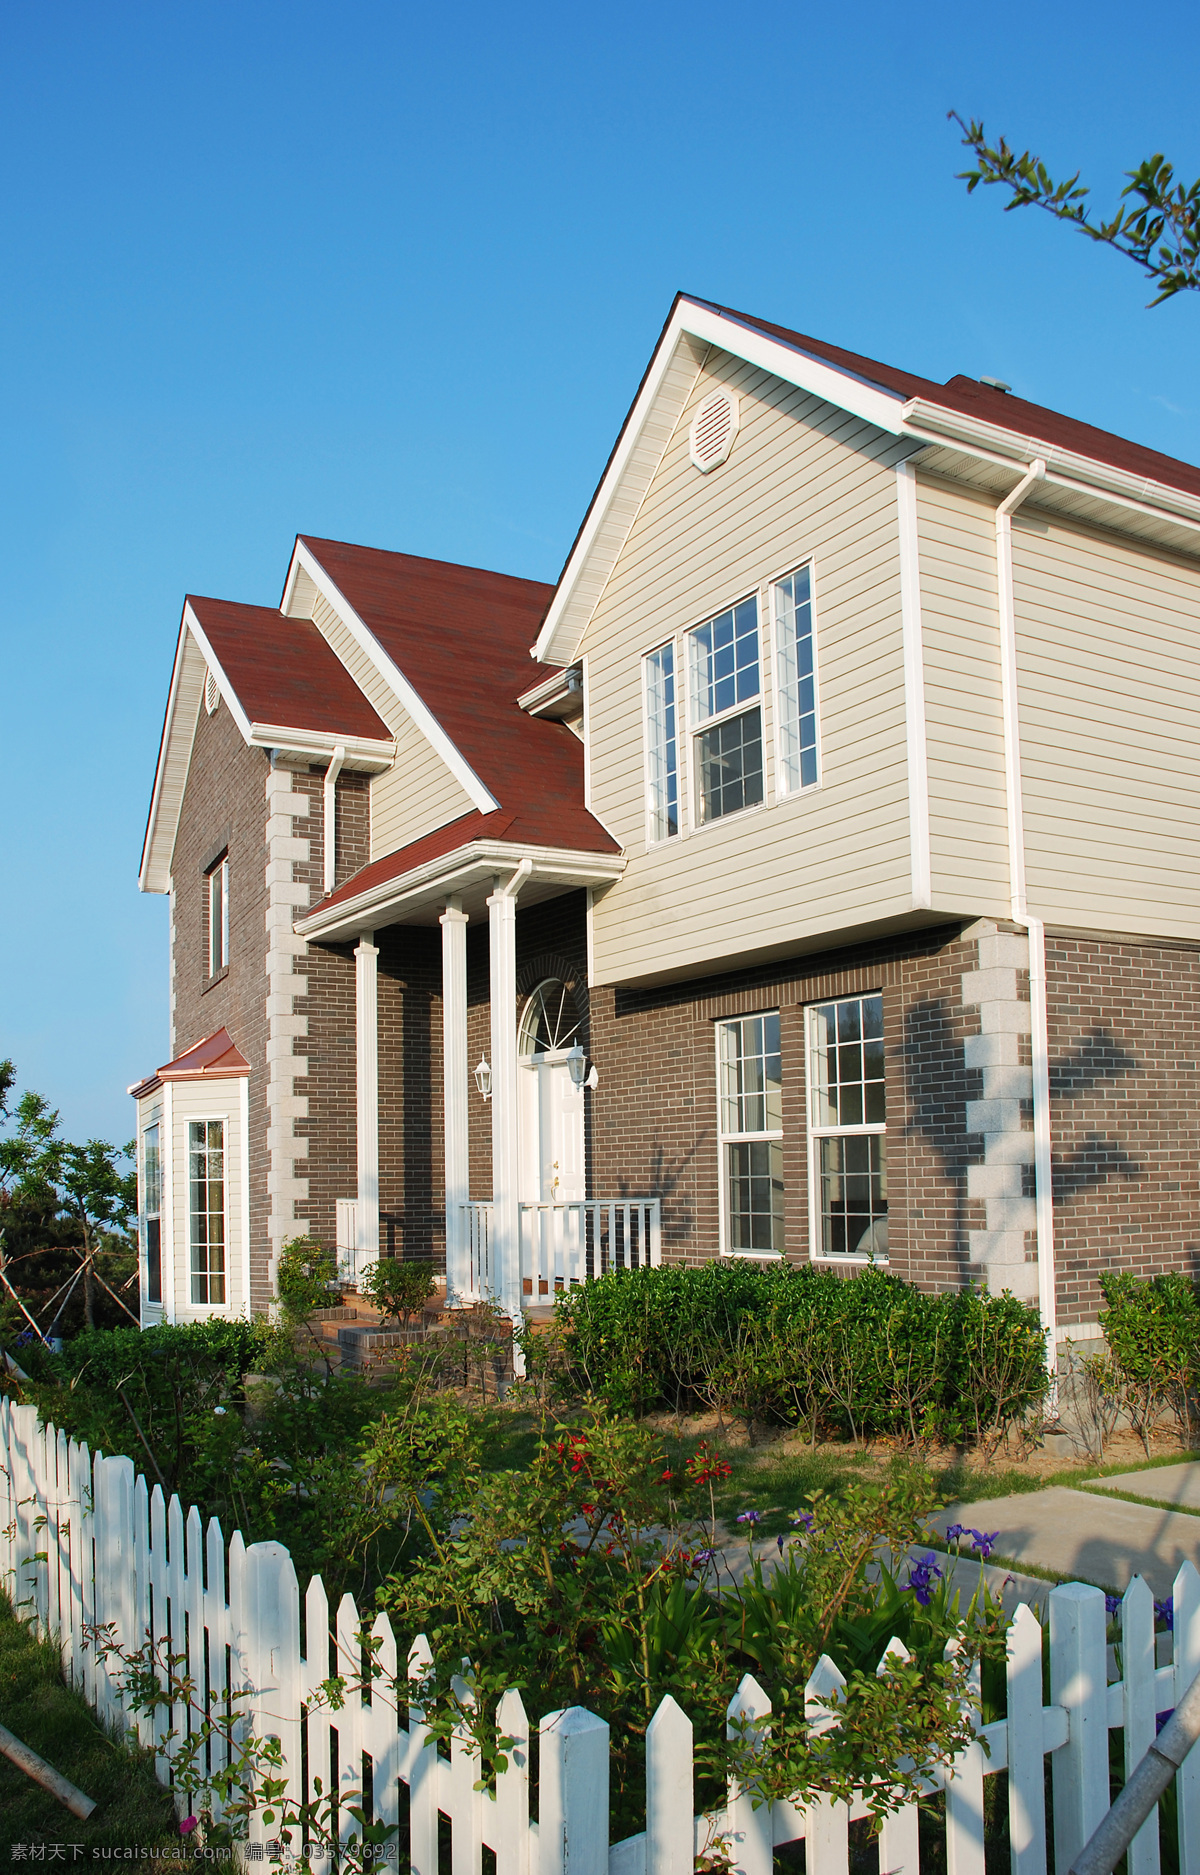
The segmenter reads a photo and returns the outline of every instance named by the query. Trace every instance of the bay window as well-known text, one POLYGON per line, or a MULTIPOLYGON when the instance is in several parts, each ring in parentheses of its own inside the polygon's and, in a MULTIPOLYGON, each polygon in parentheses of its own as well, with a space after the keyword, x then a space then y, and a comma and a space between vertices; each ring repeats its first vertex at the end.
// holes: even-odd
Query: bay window
POLYGON ((819 1257, 881 1261, 887 1258, 887 1179, 883 1020, 883 998, 880 994, 842 998, 808 1009, 810 1186, 813 1196, 813 1254, 819 1257))
POLYGON ((782 1254, 784 1248, 783 1119, 779 1015, 777 1011, 720 1022, 717 1027, 722 1205, 722 1249, 735 1254, 782 1254))
POLYGON ((161 1163, 159 1122, 146 1127, 143 1137, 143 1165, 142 1170, 143 1216, 146 1298, 149 1303, 160 1304, 162 1299, 161 1241, 161 1163))
POLYGON ((189 1220, 191 1299, 193 1305, 221 1305, 226 1301, 225 1266, 226 1229, 224 1151, 224 1121, 219 1119, 189 1121, 189 1220))

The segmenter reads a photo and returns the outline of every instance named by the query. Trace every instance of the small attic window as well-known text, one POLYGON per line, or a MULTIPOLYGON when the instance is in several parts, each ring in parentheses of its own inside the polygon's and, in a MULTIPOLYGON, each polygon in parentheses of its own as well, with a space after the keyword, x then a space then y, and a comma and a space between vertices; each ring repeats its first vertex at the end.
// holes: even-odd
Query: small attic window
POLYGON ((707 473, 724 462, 729 456, 739 425, 739 400, 734 394, 720 389, 706 397, 697 409, 689 434, 689 453, 692 464, 702 473, 707 473))
POLYGON ((209 716, 214 715, 219 705, 220 695, 217 683, 214 675, 210 670, 206 676, 204 691, 205 708, 209 716))

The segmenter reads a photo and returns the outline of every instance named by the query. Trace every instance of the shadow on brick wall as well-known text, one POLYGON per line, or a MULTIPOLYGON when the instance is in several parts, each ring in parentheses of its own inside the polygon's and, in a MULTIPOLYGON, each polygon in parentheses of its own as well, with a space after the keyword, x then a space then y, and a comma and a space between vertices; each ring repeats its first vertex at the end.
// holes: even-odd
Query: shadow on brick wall
POLYGON ((1127 1075, 1142 1073, 1140 1061, 1125 1050, 1110 1031, 1098 1027, 1093 1029, 1079 1047, 1049 1064, 1049 1087, 1052 1101, 1070 1099, 1127 1075))
MULTIPOLYGON (((983 1136, 968 1131, 966 1120, 967 1103, 982 1098, 983 1071, 966 1067, 963 1044, 944 999, 937 998, 913 1005, 905 1015, 903 1059, 909 1115, 905 1138, 921 1137, 930 1149, 954 1197, 949 1242, 936 1246, 956 1260, 962 1282, 968 1280, 967 1167, 983 1160, 983 1136)), ((920 1187, 909 1177, 910 1203, 920 1187)))
POLYGON ((634 1189, 632 1182, 623 1176, 617 1179, 618 1197, 622 1199, 649 1196, 659 1197, 662 1202, 662 1241, 665 1248, 685 1243, 691 1238, 695 1224, 695 1215, 690 1202, 675 1203, 676 1198, 691 1167, 710 1135, 710 1128, 701 1131, 693 1147, 672 1164, 668 1160, 665 1148, 660 1145, 653 1148, 650 1156, 648 1189, 634 1189))

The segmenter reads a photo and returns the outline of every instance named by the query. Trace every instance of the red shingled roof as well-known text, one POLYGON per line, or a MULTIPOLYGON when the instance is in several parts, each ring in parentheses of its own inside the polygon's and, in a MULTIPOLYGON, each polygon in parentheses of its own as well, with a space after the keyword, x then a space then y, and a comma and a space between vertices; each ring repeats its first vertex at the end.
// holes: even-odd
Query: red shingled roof
POLYGON ((283 616, 277 609, 189 595, 188 601, 249 721, 302 730, 390 741, 387 728, 311 620, 283 616))
POLYGON ((136 1100, 152 1091, 164 1081, 200 1081, 241 1077, 250 1073, 250 1064, 233 1042, 226 1028, 222 1027, 212 1035, 195 1044, 181 1055, 158 1069, 156 1073, 127 1090, 136 1100))
POLYGON ((502 810, 485 814, 473 812, 364 867, 303 916, 348 902, 377 886, 404 876, 433 860, 452 854, 476 841, 486 840, 580 852, 619 853, 620 846, 582 805, 566 811, 558 809, 550 819, 539 813, 535 803, 532 809, 514 813, 502 810))
POLYGON ((748 314, 705 301, 694 300, 713 311, 909 399, 919 397, 961 413, 1193 495, 1200 495, 1200 467, 1175 459, 1078 420, 995 389, 965 375, 956 375, 942 384, 881 363, 748 314))
POLYGON ((547 584, 482 570, 328 540, 301 537, 505 812, 519 815, 522 831, 515 837, 540 845, 611 851, 607 835, 583 808, 583 750, 577 738, 560 724, 527 715, 516 702, 536 673, 529 653, 554 589, 547 584))

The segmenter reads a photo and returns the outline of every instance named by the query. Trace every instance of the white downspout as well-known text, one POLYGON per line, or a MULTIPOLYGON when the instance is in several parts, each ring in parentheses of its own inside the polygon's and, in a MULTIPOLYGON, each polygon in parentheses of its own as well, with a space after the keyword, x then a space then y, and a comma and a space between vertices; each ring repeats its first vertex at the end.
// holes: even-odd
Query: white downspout
POLYGON ((1046 462, 1038 458, 996 509, 996 546, 1010 885, 1010 918, 1027 930, 1029 952, 1036 1215, 1040 1318, 1045 1335, 1051 1375, 1056 1372, 1057 1357, 1056 1284, 1050 1116, 1048 1015, 1044 922, 1029 913, 1027 902, 1020 747, 1019 700, 1011 529, 1011 516, 1046 472, 1046 462))
POLYGON ((324 778, 323 797, 323 890, 326 898, 333 892, 336 878, 336 783, 345 761, 346 750, 344 745, 338 744, 335 748, 324 778))

